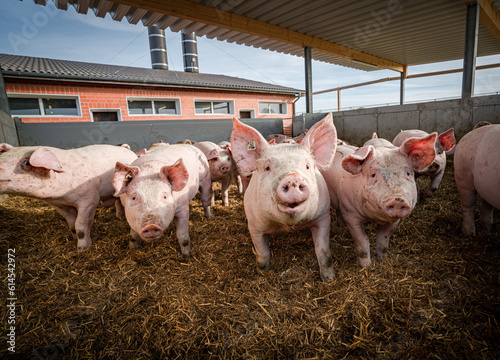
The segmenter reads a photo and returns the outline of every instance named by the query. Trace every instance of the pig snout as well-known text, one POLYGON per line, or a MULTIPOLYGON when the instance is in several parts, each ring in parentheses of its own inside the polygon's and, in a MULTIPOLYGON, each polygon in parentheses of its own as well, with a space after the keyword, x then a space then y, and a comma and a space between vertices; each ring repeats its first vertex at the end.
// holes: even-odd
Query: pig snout
POLYGON ((430 165, 429 164, 428 171, 429 171, 434 173, 438 171, 440 169, 440 165, 438 163, 434 162, 430 165))
POLYGON ((305 180, 300 176, 296 174, 289 174, 282 179, 279 183, 277 189, 277 196, 281 206, 280 210, 286 212, 290 212, 287 210, 292 210, 307 200, 309 196, 310 191, 308 186, 305 180))
POLYGON ((411 211, 411 207, 403 198, 399 197, 394 197, 385 203, 384 208, 386 214, 392 218, 403 218, 409 215, 411 211))
POLYGON ((150 225, 147 225, 141 230, 140 235, 142 238, 147 239, 153 239, 157 238, 162 234, 163 230, 158 226, 153 224, 148 224, 150 225))
POLYGON ((220 171, 221 169, 222 173, 226 173, 230 172, 231 169, 230 166, 226 165, 222 165, 224 166, 221 166, 220 171))

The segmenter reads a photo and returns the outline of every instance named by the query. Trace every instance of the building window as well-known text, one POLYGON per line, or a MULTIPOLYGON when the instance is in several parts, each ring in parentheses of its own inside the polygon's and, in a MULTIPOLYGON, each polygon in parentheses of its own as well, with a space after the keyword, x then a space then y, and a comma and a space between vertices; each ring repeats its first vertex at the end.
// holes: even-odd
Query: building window
POLYGON ((262 114, 286 114, 287 112, 287 107, 285 102, 259 102, 259 113, 262 114))
POLYGON ((130 115, 179 115, 179 100, 177 99, 172 100, 168 99, 156 99, 152 100, 136 99, 129 99, 127 102, 130 115))
POLYGON ((78 106, 77 98, 71 97, 47 97, 9 97, 8 100, 11 111, 11 115, 16 116, 79 116, 80 114, 78 106))
POLYGON ((233 114, 233 103, 229 101, 209 101, 204 100, 200 101, 195 101, 195 114, 233 114))
POLYGON ((120 121, 120 112, 119 110, 111 109, 103 109, 101 110, 91 110, 92 118, 93 122, 115 121, 120 121))

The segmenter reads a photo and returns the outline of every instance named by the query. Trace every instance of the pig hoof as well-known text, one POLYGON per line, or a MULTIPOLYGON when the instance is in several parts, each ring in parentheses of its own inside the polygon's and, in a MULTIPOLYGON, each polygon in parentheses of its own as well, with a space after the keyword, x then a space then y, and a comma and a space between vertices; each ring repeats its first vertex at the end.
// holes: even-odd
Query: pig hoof
POLYGON ((324 274, 320 273, 320 277, 322 281, 326 283, 331 281, 335 278, 335 274, 333 270, 329 271, 328 270, 328 274, 324 274))
POLYGON ((133 239, 129 241, 129 249, 136 249, 140 248, 141 244, 141 242, 142 241, 133 239))
POLYGON ((262 274, 266 273, 270 271, 270 265, 268 264, 257 264, 257 271, 262 274))

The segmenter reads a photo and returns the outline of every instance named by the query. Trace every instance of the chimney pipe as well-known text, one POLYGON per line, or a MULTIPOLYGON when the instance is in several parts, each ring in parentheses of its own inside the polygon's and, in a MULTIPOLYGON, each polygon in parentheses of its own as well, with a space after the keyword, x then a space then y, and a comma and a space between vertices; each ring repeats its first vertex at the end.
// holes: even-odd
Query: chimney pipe
POLYGON ((185 34, 183 31, 182 36, 183 53, 184 63, 184 71, 189 72, 198 73, 199 71, 198 63, 197 42, 196 35, 194 32, 190 34, 185 34))
POLYGON ((168 70, 168 65, 166 47, 165 34, 164 30, 161 29, 154 25, 148 28, 148 32, 150 48, 151 61, 153 69, 159 69, 168 70))

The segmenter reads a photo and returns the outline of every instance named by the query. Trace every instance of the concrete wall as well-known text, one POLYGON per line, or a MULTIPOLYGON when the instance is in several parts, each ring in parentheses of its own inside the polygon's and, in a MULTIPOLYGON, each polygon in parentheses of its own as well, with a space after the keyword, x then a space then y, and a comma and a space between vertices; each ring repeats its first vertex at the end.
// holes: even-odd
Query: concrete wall
POLYGON ((0 70, 0 143, 8 143, 15 146, 19 145, 16 131, 16 127, 14 121, 10 115, 10 110, 6 92, 4 80, 0 70))
MULTIPOLYGON (((409 129, 419 129, 429 132, 443 132, 453 127, 458 140, 469 131, 480 121, 488 121, 492 123, 500 123, 500 95, 491 95, 493 96, 475 97, 467 104, 463 104, 460 99, 403 105, 335 112, 333 114, 335 124, 339 138, 355 145, 361 145, 370 138, 373 132, 377 133, 379 137, 391 140, 402 130, 409 129)), ((292 125, 292 132, 295 136, 309 128, 326 114, 317 113, 294 117, 292 125)))
MULTIPOLYGON (((135 151, 148 147, 153 143, 161 141, 169 143, 173 143, 186 139, 197 141, 212 141, 216 143, 225 140, 229 140, 232 132, 232 118, 230 119, 190 120, 148 121, 104 122, 54 123, 24 123, 17 121, 20 144, 24 146, 36 146, 41 145, 62 148, 76 148, 92 144, 110 144, 114 145, 126 143, 135 151)), ((245 119, 241 121, 259 130, 265 136, 275 133, 283 133, 283 121, 280 117, 272 119, 245 119)))

